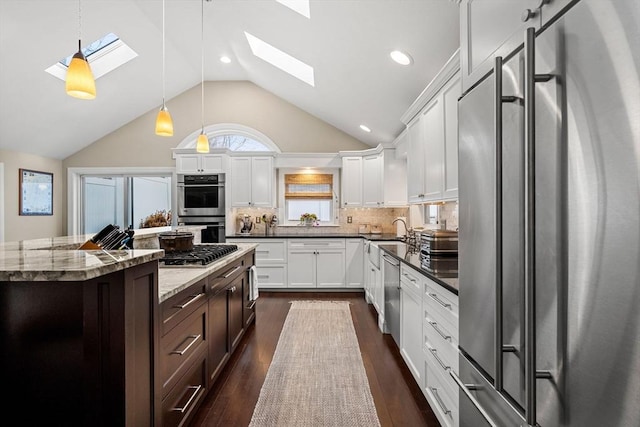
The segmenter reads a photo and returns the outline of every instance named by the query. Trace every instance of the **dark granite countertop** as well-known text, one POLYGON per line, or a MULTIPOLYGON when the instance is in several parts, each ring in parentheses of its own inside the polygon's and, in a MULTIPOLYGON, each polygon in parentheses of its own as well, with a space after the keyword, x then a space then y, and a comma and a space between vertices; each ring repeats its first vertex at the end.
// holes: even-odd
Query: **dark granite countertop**
POLYGON ((306 239, 337 238, 361 238, 374 241, 396 241, 400 240, 394 233, 371 234, 349 233, 311 233, 307 234, 299 233, 295 233, 277 232, 279 233, 266 235, 257 233, 258 234, 241 234, 227 235, 226 239, 236 239, 241 238, 249 240, 262 239, 302 238, 306 239))
POLYGON ((447 277, 429 272, 422 268, 421 267, 420 256, 419 252, 410 251, 408 245, 404 244, 379 244, 378 247, 385 252, 424 275, 458 296, 459 283, 458 285, 458 277, 447 277))

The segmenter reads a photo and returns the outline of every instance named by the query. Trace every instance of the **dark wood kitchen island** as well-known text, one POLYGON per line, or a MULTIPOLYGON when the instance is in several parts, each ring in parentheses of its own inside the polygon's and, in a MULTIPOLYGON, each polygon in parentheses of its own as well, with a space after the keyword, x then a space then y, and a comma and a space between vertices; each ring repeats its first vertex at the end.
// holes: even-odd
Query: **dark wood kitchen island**
POLYGON ((17 425, 73 425, 146 426, 154 423, 154 358, 157 353, 158 260, 163 254, 163 250, 88 251, 67 249, 64 244, 69 238, 52 239, 49 249, 32 242, 7 243, 0 246, 0 332, 2 381, 5 392, 5 416, 17 421, 17 425))
MULTIPOLYGON (((178 326, 168 334, 166 307, 172 307, 174 301, 190 298, 189 292, 203 284, 205 303, 218 292, 217 277, 223 277, 239 263, 244 267, 234 272, 235 283, 219 283, 235 291, 234 284, 242 284, 237 300, 240 312, 247 316, 253 314, 245 308, 249 271, 254 262, 254 244, 239 245, 238 251, 204 268, 159 268, 158 260, 165 254, 163 250, 90 251, 74 250, 85 236, 78 236, 0 244, 0 364, 2 383, 8 397, 4 406, 19 425, 58 425, 135 426, 169 425, 164 407, 167 386, 179 381, 177 377, 167 382, 164 375, 166 337, 176 333, 178 326)), ((244 329, 256 317, 252 315, 236 328, 244 329)), ((229 307, 235 306, 234 292, 229 291, 229 307)), ((204 325, 208 335, 211 325, 204 325)), ((210 388, 207 377, 205 392, 210 388)), ((210 319, 208 309, 204 319, 210 319)), ((181 316, 172 316, 172 321, 181 316)))

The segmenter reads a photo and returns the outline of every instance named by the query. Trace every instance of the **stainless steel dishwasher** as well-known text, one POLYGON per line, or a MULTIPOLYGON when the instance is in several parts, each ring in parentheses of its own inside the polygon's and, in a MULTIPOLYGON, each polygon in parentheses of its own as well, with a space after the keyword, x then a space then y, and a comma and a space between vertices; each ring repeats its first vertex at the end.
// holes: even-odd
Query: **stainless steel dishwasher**
POLYGON ((383 271, 384 269, 384 306, 385 322, 386 328, 391 335, 398 346, 400 346, 400 262, 394 258, 387 254, 383 253, 382 255, 384 262, 383 271))

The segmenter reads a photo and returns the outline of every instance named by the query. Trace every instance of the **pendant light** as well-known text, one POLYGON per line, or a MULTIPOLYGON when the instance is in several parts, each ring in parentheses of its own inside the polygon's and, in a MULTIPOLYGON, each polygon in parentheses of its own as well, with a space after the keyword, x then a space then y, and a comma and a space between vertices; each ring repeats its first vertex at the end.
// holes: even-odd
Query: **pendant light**
POLYGON ((81 49, 81 7, 80 0, 78 0, 79 31, 78 52, 74 54, 68 67, 65 82, 66 93, 71 96, 81 99, 94 99, 96 96, 96 91, 95 80, 89 64, 81 49))
POLYGON ((201 0, 201 97, 202 129, 200 134, 197 139, 196 150, 199 153, 209 153, 209 143, 208 138, 204 131, 204 16, 204 0, 201 0))
POLYGON ((173 121, 165 103, 165 0, 162 0, 162 106, 157 115, 155 129, 155 133, 160 136, 173 136, 173 121))

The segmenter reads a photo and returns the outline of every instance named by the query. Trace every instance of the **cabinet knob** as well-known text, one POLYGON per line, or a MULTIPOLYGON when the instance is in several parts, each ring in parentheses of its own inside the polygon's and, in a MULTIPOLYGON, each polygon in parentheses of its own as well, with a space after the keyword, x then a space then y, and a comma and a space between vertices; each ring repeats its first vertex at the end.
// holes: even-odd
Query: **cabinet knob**
POLYGON ((529 9, 526 9, 522 12, 521 17, 522 22, 526 22, 531 19, 537 16, 537 11, 529 9))

